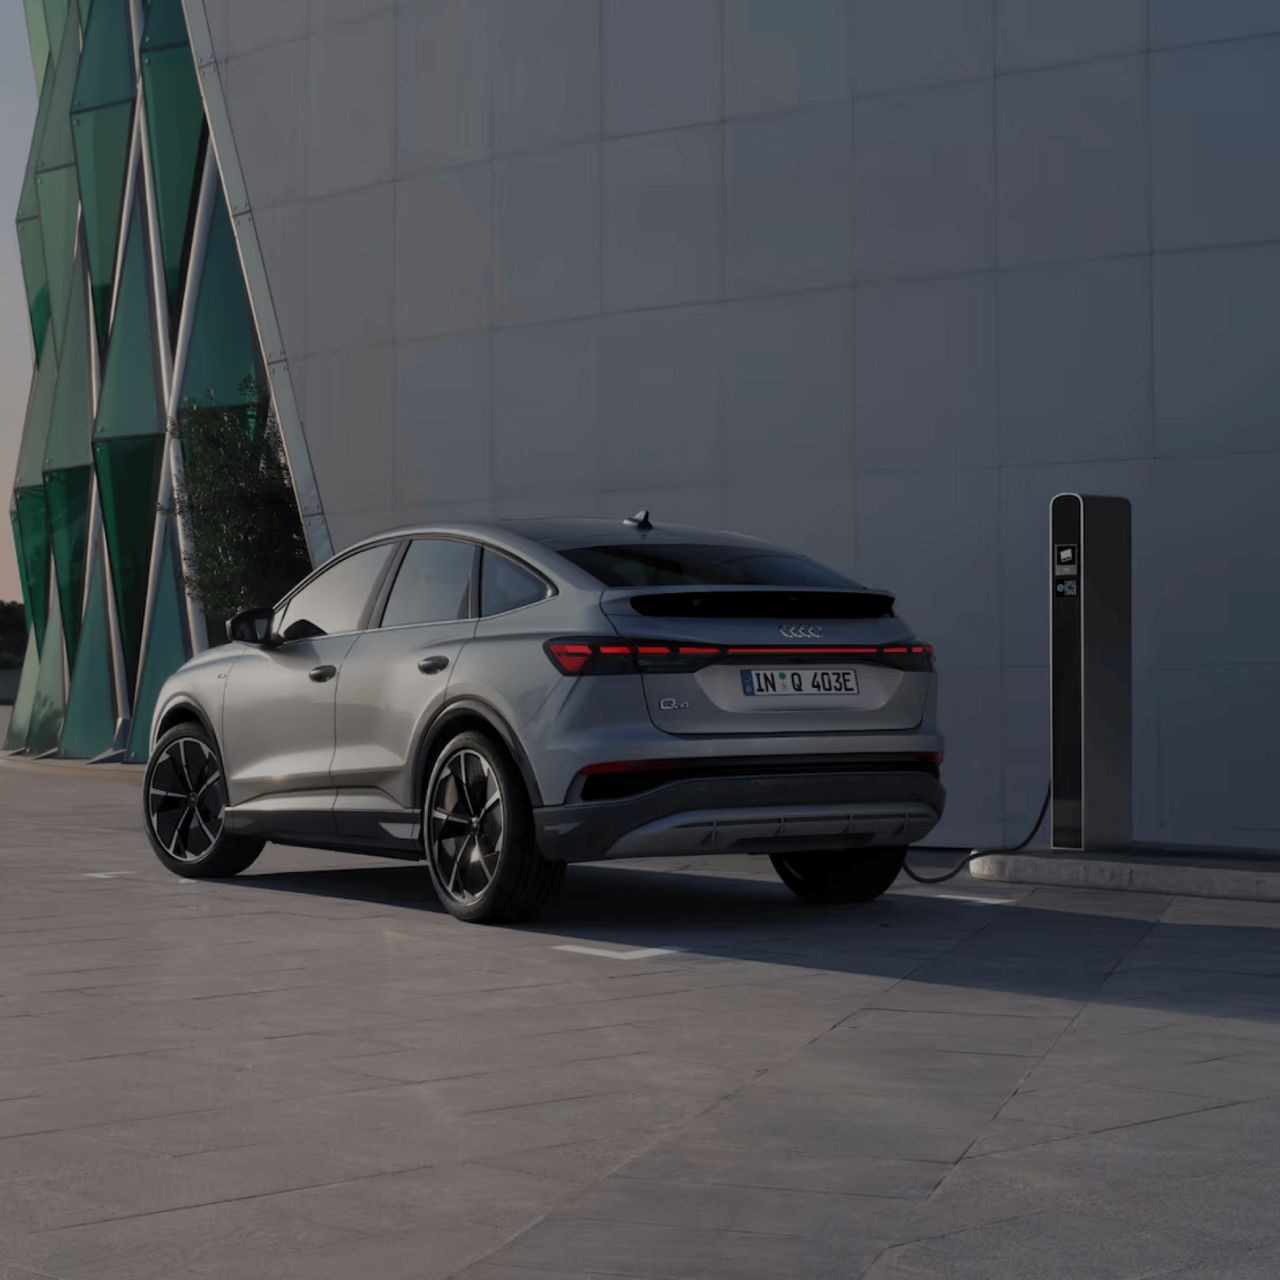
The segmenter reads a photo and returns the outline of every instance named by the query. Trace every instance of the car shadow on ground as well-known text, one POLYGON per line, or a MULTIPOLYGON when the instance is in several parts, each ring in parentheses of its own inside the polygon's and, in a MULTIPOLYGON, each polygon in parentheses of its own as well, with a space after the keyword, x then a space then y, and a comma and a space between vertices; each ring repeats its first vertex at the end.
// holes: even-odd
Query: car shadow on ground
MULTIPOLYGON (((534 923, 493 927, 546 940, 548 946, 571 944, 608 948, 668 948, 686 958, 747 960, 833 974, 862 975, 1049 998, 1129 1004, 1190 1016, 1235 1016, 1280 1023, 1280 917, 1247 912, 1253 904, 1228 904, 1224 923, 1156 923, 1167 900, 1146 894, 1122 895, 1085 890, 1041 890, 1018 906, 989 896, 991 887, 964 883, 954 897, 913 891, 906 879, 872 904, 821 907, 800 902, 781 884, 768 879, 594 864, 571 867, 561 897, 534 923)), ((249 892, 312 894, 443 915, 422 864, 248 873, 229 882, 249 892)))

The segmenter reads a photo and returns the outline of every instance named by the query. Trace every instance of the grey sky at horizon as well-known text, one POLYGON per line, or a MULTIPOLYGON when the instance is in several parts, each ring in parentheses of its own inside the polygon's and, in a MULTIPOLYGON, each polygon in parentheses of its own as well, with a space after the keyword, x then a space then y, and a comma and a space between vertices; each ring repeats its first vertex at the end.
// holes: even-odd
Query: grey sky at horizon
POLYGON ((4 488, 3 520, 0 524, 0 601, 22 598, 9 516, 9 499, 16 466, 32 372, 33 353, 14 221, 30 146, 38 99, 29 48, 22 0, 6 0, 0 8, 0 214, 4 220, 0 227, 0 483, 4 488))

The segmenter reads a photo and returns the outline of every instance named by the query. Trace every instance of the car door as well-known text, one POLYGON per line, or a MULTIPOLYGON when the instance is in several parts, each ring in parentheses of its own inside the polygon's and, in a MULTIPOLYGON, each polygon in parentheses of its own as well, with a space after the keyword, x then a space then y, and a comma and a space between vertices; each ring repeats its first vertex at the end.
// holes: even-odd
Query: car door
POLYGON ((478 548, 472 543, 445 537, 425 536, 411 539, 394 571, 377 624, 358 636, 338 678, 335 750, 331 772, 337 793, 335 816, 339 833, 360 840, 413 839, 412 819, 405 816, 415 805, 417 748, 425 728, 443 704, 459 653, 475 631, 473 596, 478 548))
POLYGON ((223 707, 223 753, 231 804, 280 815, 279 830, 324 836, 333 833, 331 768, 334 746, 334 707, 339 673, 366 620, 399 542, 391 541, 361 548, 328 565, 287 598, 272 620, 273 645, 243 651, 229 671, 223 707))

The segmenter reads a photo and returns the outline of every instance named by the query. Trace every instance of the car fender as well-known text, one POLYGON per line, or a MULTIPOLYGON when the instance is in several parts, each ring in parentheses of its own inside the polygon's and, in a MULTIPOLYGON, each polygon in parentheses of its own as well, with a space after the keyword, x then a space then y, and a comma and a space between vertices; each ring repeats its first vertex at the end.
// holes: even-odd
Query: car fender
POLYGON ((200 703, 194 696, 186 692, 173 694, 158 701, 151 725, 148 742, 148 759, 159 736, 159 726, 173 717, 175 712, 183 712, 183 718, 193 718, 199 723, 215 744, 221 749, 218 736, 213 726, 214 717, 200 703))
POLYGON ((533 770, 524 748, 505 718, 488 702, 473 695, 465 695, 448 702, 430 722, 420 740, 415 761, 415 800, 421 804, 426 762, 433 753, 448 737, 451 726, 466 720, 482 720, 507 749, 520 772, 532 805, 536 807, 542 804, 541 796, 533 770))

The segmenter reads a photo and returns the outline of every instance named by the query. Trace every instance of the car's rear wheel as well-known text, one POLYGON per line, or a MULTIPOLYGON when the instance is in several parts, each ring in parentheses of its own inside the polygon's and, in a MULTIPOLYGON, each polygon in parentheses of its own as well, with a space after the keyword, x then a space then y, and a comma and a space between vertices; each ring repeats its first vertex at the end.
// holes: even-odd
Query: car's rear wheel
POLYGON ((425 794, 423 829, 427 865, 440 902, 457 919, 479 923, 526 920, 535 916, 560 889, 566 865, 545 859, 537 848, 530 802, 521 777, 504 750, 483 733, 468 731, 458 734, 440 750, 430 773, 425 794))
POLYGON ((838 853, 810 853, 770 855, 770 859, 783 883, 799 897, 807 901, 825 903, 853 903, 873 900, 885 892, 892 884, 902 869, 906 854, 905 847, 885 847, 838 853))
POLYGON ((224 771, 217 747, 203 728, 195 723, 183 723, 166 732, 158 741, 146 769, 143 792, 146 831, 156 856, 167 869, 186 878, 218 878, 236 875, 252 864, 263 848, 264 841, 230 834, 224 825, 227 796, 224 771))

